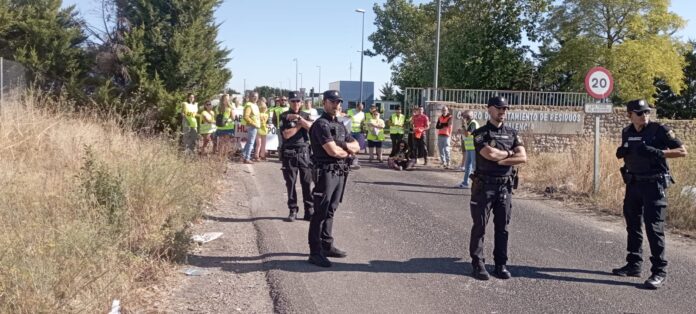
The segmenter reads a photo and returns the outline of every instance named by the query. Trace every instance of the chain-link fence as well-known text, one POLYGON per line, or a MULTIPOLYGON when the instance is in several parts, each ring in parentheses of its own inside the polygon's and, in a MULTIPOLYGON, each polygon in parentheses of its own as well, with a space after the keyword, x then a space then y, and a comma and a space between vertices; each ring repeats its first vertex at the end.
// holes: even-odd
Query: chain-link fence
POLYGON ((27 68, 20 63, 0 57, 0 108, 7 103, 16 97, 18 97, 27 85, 26 74, 27 68))

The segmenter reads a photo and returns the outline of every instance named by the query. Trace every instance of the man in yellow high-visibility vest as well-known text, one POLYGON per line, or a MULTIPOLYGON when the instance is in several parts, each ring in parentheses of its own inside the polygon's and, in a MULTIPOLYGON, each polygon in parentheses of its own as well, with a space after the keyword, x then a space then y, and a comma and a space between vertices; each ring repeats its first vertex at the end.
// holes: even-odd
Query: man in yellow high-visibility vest
POLYGON ((198 138, 198 112, 199 108, 197 103, 195 101, 195 97, 193 93, 189 93, 187 97, 187 101, 180 104, 176 107, 176 112, 179 116, 181 123, 181 131, 182 137, 181 144, 186 152, 195 152, 198 138))
POLYGON ((351 119, 351 135, 358 141, 361 151, 366 149, 365 137, 363 133, 363 124, 365 120, 366 116, 364 112, 364 103, 358 103, 355 108, 351 108, 346 112, 346 116, 351 119))
POLYGON ((469 188, 469 179, 471 172, 475 167, 475 157, 476 159, 474 141, 472 133, 475 130, 479 128, 479 124, 473 117, 473 112, 470 110, 466 110, 463 114, 463 126, 461 131, 464 137, 462 143, 464 155, 464 174, 463 181, 457 186, 460 188, 469 188))
POLYGON ((406 120, 403 114, 400 106, 396 106, 395 111, 389 118, 389 130, 392 146, 392 150, 390 155, 396 154, 398 143, 402 141, 404 136, 404 125, 406 120))

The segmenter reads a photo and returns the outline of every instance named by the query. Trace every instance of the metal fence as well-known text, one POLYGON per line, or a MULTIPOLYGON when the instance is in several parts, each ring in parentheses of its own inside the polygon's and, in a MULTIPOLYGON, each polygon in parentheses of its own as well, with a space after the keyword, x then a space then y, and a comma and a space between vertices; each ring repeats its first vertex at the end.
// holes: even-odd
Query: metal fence
POLYGON ((12 98, 19 94, 18 92, 26 87, 26 74, 27 69, 21 64, 17 62, 5 59, 0 56, 0 108, 12 98))
POLYGON ((425 101, 440 101, 471 104, 485 104, 490 97, 497 96, 501 96, 505 97, 510 105, 532 105, 562 107, 582 107, 586 103, 595 101, 586 93, 564 92, 517 91, 497 90, 446 89, 440 89, 436 90, 432 88, 406 88, 405 95, 405 105, 409 111, 412 106, 421 105, 425 106, 425 101))

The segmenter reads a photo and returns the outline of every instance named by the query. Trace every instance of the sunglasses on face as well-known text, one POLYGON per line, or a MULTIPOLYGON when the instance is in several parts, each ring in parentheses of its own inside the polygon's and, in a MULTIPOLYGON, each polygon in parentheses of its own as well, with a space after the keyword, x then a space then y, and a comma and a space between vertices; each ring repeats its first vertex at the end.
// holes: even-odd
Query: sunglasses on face
POLYGON ((636 114, 638 116, 642 116, 648 113, 649 112, 642 111, 640 112, 634 112, 634 114, 636 114))
POLYGON ((332 103, 337 104, 341 104, 342 102, 342 100, 328 100, 332 103))
POLYGON ((289 102, 294 103, 298 103, 302 101, 298 100, 292 100, 289 102))

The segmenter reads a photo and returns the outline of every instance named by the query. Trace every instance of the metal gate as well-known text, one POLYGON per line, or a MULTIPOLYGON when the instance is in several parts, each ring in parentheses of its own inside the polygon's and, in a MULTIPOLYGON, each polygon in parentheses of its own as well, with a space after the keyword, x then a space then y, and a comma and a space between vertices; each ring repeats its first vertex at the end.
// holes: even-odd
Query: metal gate
POLYGON ((531 105, 544 106, 567 107, 582 107, 586 103, 595 102, 587 93, 567 92, 514 91, 504 90, 483 90, 461 89, 440 89, 436 90, 432 88, 406 88, 404 96, 406 111, 410 113, 411 107, 420 105, 425 106, 426 101, 439 101, 460 103, 467 104, 485 104, 490 97, 497 96, 501 96, 505 97, 510 105, 531 105))

